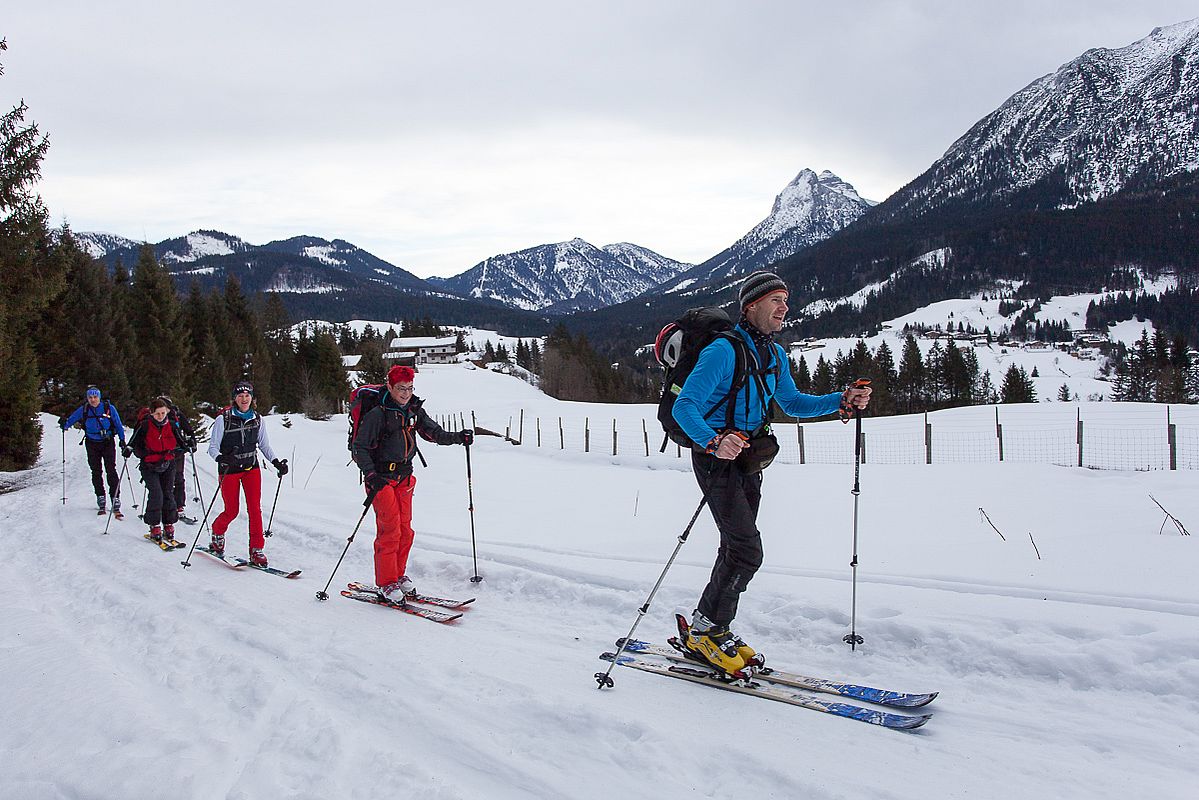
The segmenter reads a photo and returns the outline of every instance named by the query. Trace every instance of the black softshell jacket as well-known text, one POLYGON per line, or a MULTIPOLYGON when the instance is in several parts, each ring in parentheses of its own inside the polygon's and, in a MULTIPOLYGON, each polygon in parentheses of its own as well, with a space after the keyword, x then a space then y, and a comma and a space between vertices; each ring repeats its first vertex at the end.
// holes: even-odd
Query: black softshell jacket
POLYGON ((423 400, 415 396, 403 407, 398 406, 389 392, 381 404, 367 412, 360 420, 352 451, 354 461, 364 473, 374 472, 389 478, 404 478, 411 474, 417 446, 416 436, 439 445, 462 444, 462 432, 446 432, 423 410, 423 400))

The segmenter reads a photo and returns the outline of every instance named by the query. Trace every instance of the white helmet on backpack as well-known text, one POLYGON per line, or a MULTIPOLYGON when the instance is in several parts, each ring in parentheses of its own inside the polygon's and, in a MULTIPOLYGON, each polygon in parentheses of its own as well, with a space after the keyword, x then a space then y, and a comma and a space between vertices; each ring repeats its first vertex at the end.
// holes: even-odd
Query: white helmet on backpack
POLYGON ((677 364, 682 348, 684 331, 674 321, 662 328, 655 341, 654 348, 654 355, 659 364, 668 369, 672 368, 677 364))

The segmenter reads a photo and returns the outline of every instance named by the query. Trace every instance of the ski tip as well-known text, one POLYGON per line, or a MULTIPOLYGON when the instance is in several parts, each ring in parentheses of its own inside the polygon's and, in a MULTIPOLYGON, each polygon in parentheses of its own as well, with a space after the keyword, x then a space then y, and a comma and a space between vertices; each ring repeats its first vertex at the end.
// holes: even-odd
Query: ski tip
POLYGON ((895 715, 897 718, 891 723, 886 726, 904 730, 914 730, 923 726, 934 716, 931 713, 922 715, 906 717, 895 715))
POLYGON ((915 708, 927 705, 937 698, 939 692, 932 692, 925 694, 916 694, 906 695, 901 698, 895 699, 884 704, 894 707, 902 707, 915 708))

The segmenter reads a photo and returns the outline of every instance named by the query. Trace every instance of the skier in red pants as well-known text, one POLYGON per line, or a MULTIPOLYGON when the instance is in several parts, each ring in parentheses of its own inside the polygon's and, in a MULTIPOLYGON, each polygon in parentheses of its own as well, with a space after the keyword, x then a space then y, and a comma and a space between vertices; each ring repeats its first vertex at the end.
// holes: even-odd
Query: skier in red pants
POLYGON ((217 461, 220 477, 220 487, 224 508, 213 524, 210 550, 223 557, 225 543, 224 534, 239 511, 239 493, 244 490, 249 520, 249 561, 256 566, 269 566, 264 551, 265 544, 261 510, 261 475, 256 451, 260 450, 283 477, 288 471, 287 461, 278 459, 271 449, 261 416, 251 408, 253 401, 253 384, 243 379, 232 388, 233 404, 217 417, 212 428, 208 453, 217 461))
POLYGON ((353 459, 362 471, 367 492, 375 492, 372 504, 375 512, 377 532, 374 549, 375 583, 385 598, 399 602, 406 595, 416 595, 415 587, 405 574, 414 534, 411 524, 413 495, 415 484, 412 461, 417 453, 416 435, 439 445, 463 444, 469 446, 473 441, 473 431, 446 432, 423 410, 423 401, 413 394, 415 372, 410 366, 392 366, 387 376, 386 393, 379 404, 365 413, 359 423, 352 447, 353 459))

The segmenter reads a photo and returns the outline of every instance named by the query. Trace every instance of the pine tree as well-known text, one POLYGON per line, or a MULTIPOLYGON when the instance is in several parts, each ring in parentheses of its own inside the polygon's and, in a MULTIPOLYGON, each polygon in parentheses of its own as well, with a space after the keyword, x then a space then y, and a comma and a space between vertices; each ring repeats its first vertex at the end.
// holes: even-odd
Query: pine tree
POLYGON ((366 384, 381 384, 385 382, 388 366, 382 356, 383 349, 381 341, 367 341, 362 347, 361 358, 357 366, 358 377, 361 385, 366 384))
POLYGON ((816 367, 812 377, 812 393, 818 395, 831 393, 834 389, 834 381, 832 367, 821 354, 818 358, 816 367))
POLYGON ((887 343, 883 340, 873 355, 874 367, 870 405, 872 414, 878 416, 894 414, 896 410, 895 388, 897 377, 893 354, 887 343))
POLYGON ((801 353, 794 377, 797 388, 800 392, 810 394, 812 393, 812 377, 805 358, 801 353))
POLYGON ((1074 400, 1072 396, 1068 384, 1063 383, 1059 389, 1056 399, 1060 402, 1070 402, 1074 400))
MULTIPOLYGON (((49 146, 47 138, 40 134, 36 125, 25 123, 26 105, 22 102, 0 117, 0 421, 0 472, 29 468, 36 462, 40 449, 41 426, 36 417, 40 407, 38 366, 33 346, 34 332, 44 308, 63 290, 65 267, 61 259, 50 258, 47 213, 33 187, 40 178, 40 166, 49 146)), ((0 38, 0 52, 7 49, 6 42, 0 38)))
POLYGON ((124 357, 117 350, 113 336, 114 318, 114 287, 105 267, 79 248, 69 228, 65 226, 51 255, 61 260, 66 274, 66 289, 46 311, 39 327, 36 346, 46 399, 55 411, 68 411, 78 406, 89 383, 100 386, 106 397, 119 406, 128 400, 128 386, 124 371, 124 357))
MULTIPOLYGON (((262 328, 271 370, 271 395, 275 400, 276 407, 281 411, 295 411, 301 408, 295 380, 296 350, 291 331, 291 319, 278 294, 274 292, 267 292, 263 311, 262 328)), ((382 348, 382 339, 377 339, 378 344, 382 348)))
POLYGON ((137 354, 130 376, 134 403, 145 406, 155 395, 169 394, 180 407, 186 407, 186 389, 184 380, 190 359, 180 305, 172 278, 156 261, 152 246, 145 244, 141 248, 134 272, 130 298, 129 314, 135 337, 137 354))
POLYGON ((897 375, 895 392, 897 401, 897 409, 902 413, 914 413, 925 409, 924 391, 925 377, 925 368, 918 342, 911 332, 906 337, 900 364, 897 375))
POLYGON ((1029 403, 1036 402, 1036 396, 1035 389, 1029 377, 1023 368, 1011 363, 1006 373, 1000 392, 1001 398, 1000 403, 1029 403))

